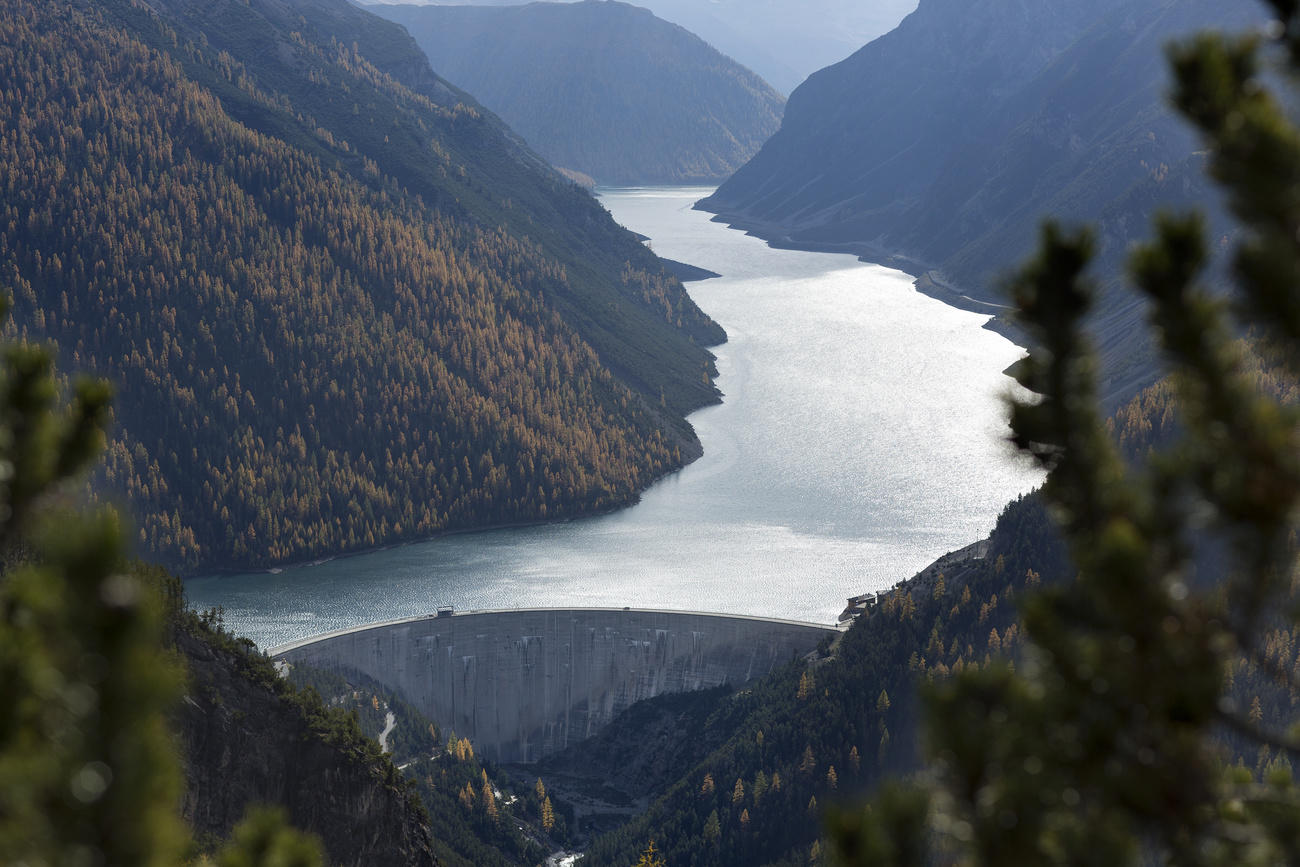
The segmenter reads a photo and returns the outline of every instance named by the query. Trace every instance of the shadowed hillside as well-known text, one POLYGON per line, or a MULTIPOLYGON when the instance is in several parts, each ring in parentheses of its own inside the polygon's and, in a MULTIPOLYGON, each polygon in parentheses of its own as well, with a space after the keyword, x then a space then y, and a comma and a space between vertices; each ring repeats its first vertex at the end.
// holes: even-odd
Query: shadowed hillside
POLYGON ((539 3, 509 7, 373 6, 373 11, 405 26, 428 55, 432 67, 491 108, 555 165, 589 175, 601 184, 702 183, 721 181, 753 155, 779 124, 784 100, 761 79, 682 28, 659 19, 646 10, 622 3, 589 1, 577 3, 539 3))

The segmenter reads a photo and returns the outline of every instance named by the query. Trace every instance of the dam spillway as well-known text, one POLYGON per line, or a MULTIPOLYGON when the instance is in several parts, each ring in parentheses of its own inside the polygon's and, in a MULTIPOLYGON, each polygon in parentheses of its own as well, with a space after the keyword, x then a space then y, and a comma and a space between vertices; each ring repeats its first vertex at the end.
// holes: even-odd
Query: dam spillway
POLYGON ((344 675, 359 672, 399 694, 444 729, 470 738, 478 754, 497 762, 532 762, 593 735, 632 703, 659 695, 747 683, 815 649, 822 639, 838 632, 832 627, 795 621, 695 612, 636 609, 518 609, 430 615, 341 630, 270 649, 270 655, 291 664, 304 664, 344 675))

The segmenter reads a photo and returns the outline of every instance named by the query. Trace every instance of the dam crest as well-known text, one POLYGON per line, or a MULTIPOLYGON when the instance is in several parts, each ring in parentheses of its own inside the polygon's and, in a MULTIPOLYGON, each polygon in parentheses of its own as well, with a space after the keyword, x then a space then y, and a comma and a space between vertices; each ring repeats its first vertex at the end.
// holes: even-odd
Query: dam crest
POLYGON ((470 738, 477 753, 495 762, 531 762, 592 736, 633 703, 659 695, 748 683, 814 650, 824 638, 838 634, 834 627, 797 621, 699 612, 622 608, 543 608, 438 613, 344 629, 272 648, 267 653, 278 660, 336 672, 345 677, 361 673, 397 693, 444 729, 470 738))

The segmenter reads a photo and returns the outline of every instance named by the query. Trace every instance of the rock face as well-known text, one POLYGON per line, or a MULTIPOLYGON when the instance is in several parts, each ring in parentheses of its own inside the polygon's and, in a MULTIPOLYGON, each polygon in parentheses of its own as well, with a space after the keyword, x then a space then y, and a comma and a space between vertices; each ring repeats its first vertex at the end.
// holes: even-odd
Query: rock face
POLYGON ((251 805, 283 806, 292 825, 321 837, 330 865, 393 865, 435 865, 428 829, 400 786, 386 780, 375 764, 329 743, 311 729, 299 708, 266 685, 249 678, 241 669, 241 657, 183 631, 176 641, 190 671, 190 689, 176 716, 186 781, 182 812, 198 836, 225 837, 251 805))
MULTIPOLYGON (((1259 12, 1244 0, 1096 0, 1087 4, 1064 0, 926 0, 897 28, 843 61, 814 74, 791 95, 781 130, 702 207, 771 239, 802 246, 849 250, 918 272, 935 268, 962 293, 995 301, 1002 275, 1035 247, 1038 221, 1047 215, 1100 224, 1103 279, 1119 276, 1128 244, 1147 235, 1148 218, 1159 202, 1174 206, 1211 201, 1194 137, 1164 104, 1168 84, 1162 48, 1168 41, 1205 27, 1245 27, 1259 12)), ((1134 357, 1133 309, 1123 310, 1117 296, 1113 304, 1103 304, 1099 317, 1113 388, 1130 391, 1155 372, 1153 366, 1125 372, 1119 364, 1134 357)))
POLYGON ((502 7, 373 5, 372 11, 405 26, 426 53, 433 68, 495 112, 554 165, 588 175, 601 184, 679 183, 717 183, 749 159, 779 126, 784 99, 763 80, 683 28, 657 18, 648 10, 617 2, 581 2, 502 7))
POLYGON ((359 671, 397 692, 445 729, 470 738, 477 753, 493 761, 533 761, 592 735, 635 702, 658 695, 749 682, 814 649, 834 629, 807 623, 698 613, 617 609, 535 609, 414 618, 337 633, 271 650, 277 658, 326 670, 359 671))

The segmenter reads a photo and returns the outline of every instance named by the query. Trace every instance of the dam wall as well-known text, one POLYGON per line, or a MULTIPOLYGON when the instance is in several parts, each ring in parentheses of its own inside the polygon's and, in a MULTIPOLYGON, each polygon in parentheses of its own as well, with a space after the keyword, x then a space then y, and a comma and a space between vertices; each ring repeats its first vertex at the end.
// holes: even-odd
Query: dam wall
POLYGON ((662 694, 704 689, 726 684, 737 686, 766 674, 813 649, 835 628, 802 622, 703 613, 632 609, 522 609, 430 615, 339 631, 270 649, 271 656, 292 664, 302 663, 344 675, 359 671, 394 691, 448 731, 469 737, 477 753, 497 762, 530 762, 589 737, 633 703, 662 694))

